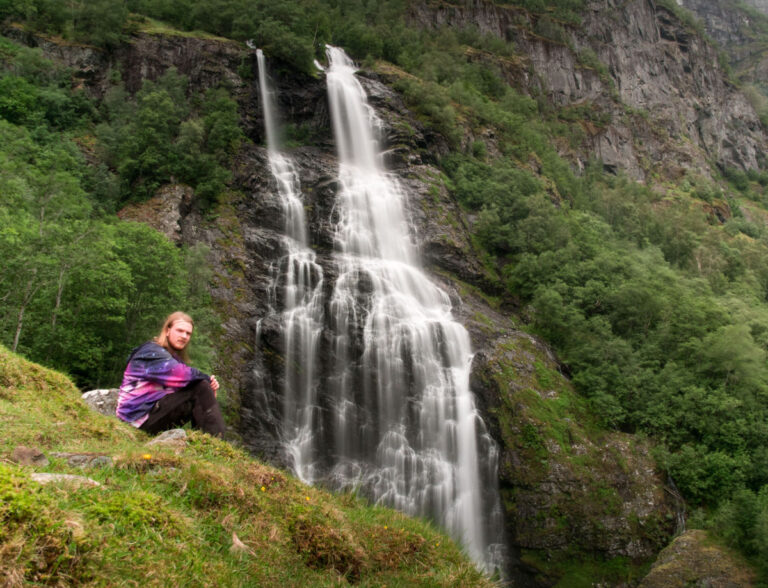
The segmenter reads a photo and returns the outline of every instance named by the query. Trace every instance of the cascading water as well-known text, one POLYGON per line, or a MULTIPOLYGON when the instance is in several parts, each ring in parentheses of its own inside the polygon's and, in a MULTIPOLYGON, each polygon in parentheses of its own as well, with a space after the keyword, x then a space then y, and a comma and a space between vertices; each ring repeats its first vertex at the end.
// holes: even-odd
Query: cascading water
POLYGON ((381 125, 355 75, 356 67, 341 49, 328 47, 327 83, 330 108, 339 157, 339 189, 335 247, 339 273, 329 305, 329 318, 335 338, 336 365, 331 390, 335 465, 332 476, 340 486, 362 486, 375 500, 406 512, 431 517, 462 542, 474 560, 487 568, 497 564, 500 530, 488 524, 489 517, 501 514, 497 492, 487 500, 484 483, 495 487, 496 472, 495 449, 475 409, 469 383, 472 354, 467 331, 452 319, 450 298, 420 271, 404 214, 404 195, 396 179, 385 172, 375 134, 381 125), (478 443, 483 443, 486 455, 481 461, 478 443))
POLYGON ((323 272, 307 242, 307 231, 296 173, 290 160, 276 149, 273 104, 262 56, 259 51, 259 72, 272 173, 276 179, 286 219, 285 254, 274 267, 273 310, 279 314, 284 336, 285 370, 282 409, 282 443, 292 458, 295 473, 306 482, 324 482, 338 489, 357 488, 377 502, 436 521, 462 543, 477 564, 489 571, 504 568, 500 502, 497 489, 497 450, 475 408, 468 381, 472 356, 468 332, 452 318, 450 298, 421 271, 404 214, 405 196, 397 180, 385 171, 375 134, 382 127, 356 77, 354 64, 340 49, 328 47, 329 68, 326 72, 330 112, 339 156, 338 189, 334 211, 335 228, 331 275, 336 276, 323 311, 323 272), (318 344, 322 336, 330 345, 320 366, 318 344))
POLYGON ((285 388, 283 392, 282 421, 283 442, 293 461, 293 467, 298 477, 307 483, 315 480, 312 456, 317 415, 317 379, 316 366, 319 339, 323 328, 322 267, 316 263, 315 254, 308 246, 307 231, 303 202, 300 197, 300 183, 293 162, 279 150, 275 126, 276 116, 273 96, 268 80, 263 52, 257 49, 259 78, 267 139, 269 161, 272 174, 276 181, 285 216, 285 233, 283 241, 286 253, 274 266, 271 303, 274 312, 280 312, 285 351, 285 388))

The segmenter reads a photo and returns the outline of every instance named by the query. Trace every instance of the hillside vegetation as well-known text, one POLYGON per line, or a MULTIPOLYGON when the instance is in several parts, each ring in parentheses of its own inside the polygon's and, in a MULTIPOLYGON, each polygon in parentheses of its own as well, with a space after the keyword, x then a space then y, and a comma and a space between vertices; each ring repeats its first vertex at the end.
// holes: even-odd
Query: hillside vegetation
MULTIPOLYGON (((693 510, 692 524, 711 528, 763 566, 768 562, 768 363, 768 173, 764 170, 712 169, 679 177, 653 177, 649 186, 604 173, 598 161, 578 175, 560 154, 608 121, 587 104, 563 109, 510 87, 501 72, 504 60, 516 58, 515 44, 479 34, 477 30, 417 29, 406 20, 408 2, 214 0, 178 2, 143 0, 60 3, 32 0, 21 5, 0 2, 0 17, 75 42, 88 42, 110 50, 156 18, 180 29, 254 41, 285 68, 310 72, 326 41, 342 46, 371 69, 403 71, 394 85, 426 127, 448 147, 438 162, 457 201, 476 218, 473 235, 485 254, 494 289, 534 332, 550 342, 604 426, 644 434, 656 441, 658 462, 684 494, 693 510)), ((35 52, 6 42, 2 47, 2 158, 4 191, 19 203, 0 212, 0 255, 14 267, 0 278, 1 340, 37 360, 65 369, 83 381, 93 382, 90 351, 113 354, 125 349, 127 335, 150 329, 138 317, 151 315, 157 301, 180 296, 197 283, 181 276, 186 253, 156 242, 144 229, 115 224, 107 213, 132 197, 143 197, 172 178, 187 179, 201 196, 200 207, 213 207, 228 179, 226 167, 241 138, 231 124, 234 112, 230 99, 220 92, 198 96, 173 72, 128 97, 115 73, 114 87, 100 105, 90 101, 69 83, 70 78, 35 52), (152 257, 169 263, 162 291, 145 291, 157 268, 138 263, 148 246, 166 252, 152 257), (65 248, 86 234, 89 247, 65 248), (68 263, 79 255, 94 255, 94 262, 68 263), (199 178, 188 170, 208 170, 199 178), (141 238, 148 244, 131 248, 141 238)), ((536 34, 562 44, 564 30, 579 23, 580 0, 550 2, 527 0, 516 4, 538 16, 536 34)), ((586 51, 580 64, 607 75, 607 68, 586 51)), ((193 298, 200 309, 206 308, 205 292, 193 298)))
POLYGON ((384 508, 368 506, 353 495, 336 496, 304 485, 286 473, 264 465, 226 443, 199 433, 191 433, 185 446, 145 446, 150 437, 115 419, 97 414, 85 406, 72 382, 61 374, 29 362, 0 346, 0 543, 0 576, 8 587, 27 585, 264 586, 326 586, 348 583, 364 586, 490 586, 454 543, 430 525, 384 508), (66 483, 42 485, 30 478, 31 471, 87 476, 101 485, 81 488, 66 483), (37 448, 49 456, 50 465, 35 468, 19 466, 7 458, 18 445, 37 448), (52 457, 55 452, 108 455, 115 466, 85 469, 69 465, 66 457, 52 457))

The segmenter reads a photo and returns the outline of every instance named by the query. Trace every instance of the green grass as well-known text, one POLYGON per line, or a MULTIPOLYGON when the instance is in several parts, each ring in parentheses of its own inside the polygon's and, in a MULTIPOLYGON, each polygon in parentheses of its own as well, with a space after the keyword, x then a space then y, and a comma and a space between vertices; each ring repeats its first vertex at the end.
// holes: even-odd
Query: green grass
POLYGON ((326 586, 351 583, 364 586, 491 586, 450 539, 428 523, 385 508, 372 507, 354 495, 337 495, 303 484, 284 471, 259 463, 238 447, 193 431, 184 450, 144 446, 149 437, 115 419, 94 413, 79 400, 80 392, 62 375, 29 362, 0 346, 0 457, 7 457, 18 444, 40 448, 51 461, 42 471, 84 475, 101 483, 99 487, 75 489, 67 486, 39 485, 30 478, 30 469, 0 458, 0 573, 10 585, 167 586, 326 586), (49 456, 53 452, 106 452, 114 458, 114 467, 83 470, 69 466, 66 460, 49 456))
POLYGON ((543 576, 549 578, 550 582, 555 578, 561 578, 553 585, 559 588, 590 588, 595 586, 595 579, 599 577, 604 585, 634 585, 646 574, 648 566, 637 566, 626 558, 620 557, 604 560, 591 556, 580 556, 556 563, 540 560, 535 552, 525 552, 522 557, 523 561, 540 569, 548 570, 543 576))
POLYGON ((198 30, 190 31, 179 30, 172 25, 163 22, 146 16, 137 16, 135 21, 138 26, 138 31, 147 34, 173 36, 221 41, 229 43, 235 43, 230 39, 225 38, 207 32, 198 30))

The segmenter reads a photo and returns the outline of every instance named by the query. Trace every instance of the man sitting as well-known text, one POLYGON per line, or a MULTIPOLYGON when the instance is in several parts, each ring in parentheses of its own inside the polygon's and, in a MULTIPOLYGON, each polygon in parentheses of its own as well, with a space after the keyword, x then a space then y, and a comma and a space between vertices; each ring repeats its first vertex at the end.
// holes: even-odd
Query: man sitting
POLYGON ((124 375, 118 399, 116 414, 122 420, 142 430, 152 434, 181 426, 190 421, 194 427, 215 436, 221 436, 226 428, 216 399, 216 392, 220 386, 214 376, 210 376, 188 365, 187 347, 193 331, 193 322, 190 316, 182 312, 174 312, 166 318, 159 334, 153 341, 146 342, 132 351, 124 375))

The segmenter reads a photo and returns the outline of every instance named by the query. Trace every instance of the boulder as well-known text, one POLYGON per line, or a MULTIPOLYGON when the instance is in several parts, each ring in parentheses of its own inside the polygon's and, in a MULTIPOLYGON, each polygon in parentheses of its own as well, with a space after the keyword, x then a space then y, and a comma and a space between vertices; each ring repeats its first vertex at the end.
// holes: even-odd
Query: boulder
POLYGON ((719 588, 742 588, 754 586, 756 579, 750 566, 744 562, 742 558, 729 550, 713 543, 706 532, 701 530, 689 530, 679 536, 660 553, 650 572, 639 584, 639 588, 678 588, 696 587, 719 588))
POLYGON ((119 389, 114 388, 112 389, 100 389, 88 391, 81 396, 82 400, 91 408, 97 412, 107 416, 115 416, 117 401, 119 393, 119 389))
POLYGON ((62 486, 68 486, 76 488, 91 487, 97 487, 102 485, 98 482, 87 477, 68 474, 46 473, 33 473, 31 476, 32 479, 40 484, 44 485, 53 483, 62 486))
POLYGON ((162 446, 177 449, 182 449, 186 446, 187 440, 187 435, 185 429, 173 429, 162 432, 146 444, 148 446, 162 446))
POLYGON ((182 206, 189 206, 193 193, 192 189, 186 186, 174 184, 162 187, 153 198, 145 202, 137 203, 131 203, 118 212, 118 217, 122 219, 144 223, 162 233, 171 241, 179 243, 181 239, 181 230, 180 223, 182 216, 182 206))
POLYGON ((39 449, 26 447, 27 446, 17 446, 12 452, 10 457, 11 461, 15 462, 21 465, 30 466, 36 466, 43 467, 47 466, 49 462, 45 455, 39 449))
POLYGON ((82 453, 60 452, 53 452, 50 456, 61 459, 66 459, 69 466, 74 467, 86 468, 105 467, 112 467, 114 464, 112 457, 106 454, 100 453, 82 453))

